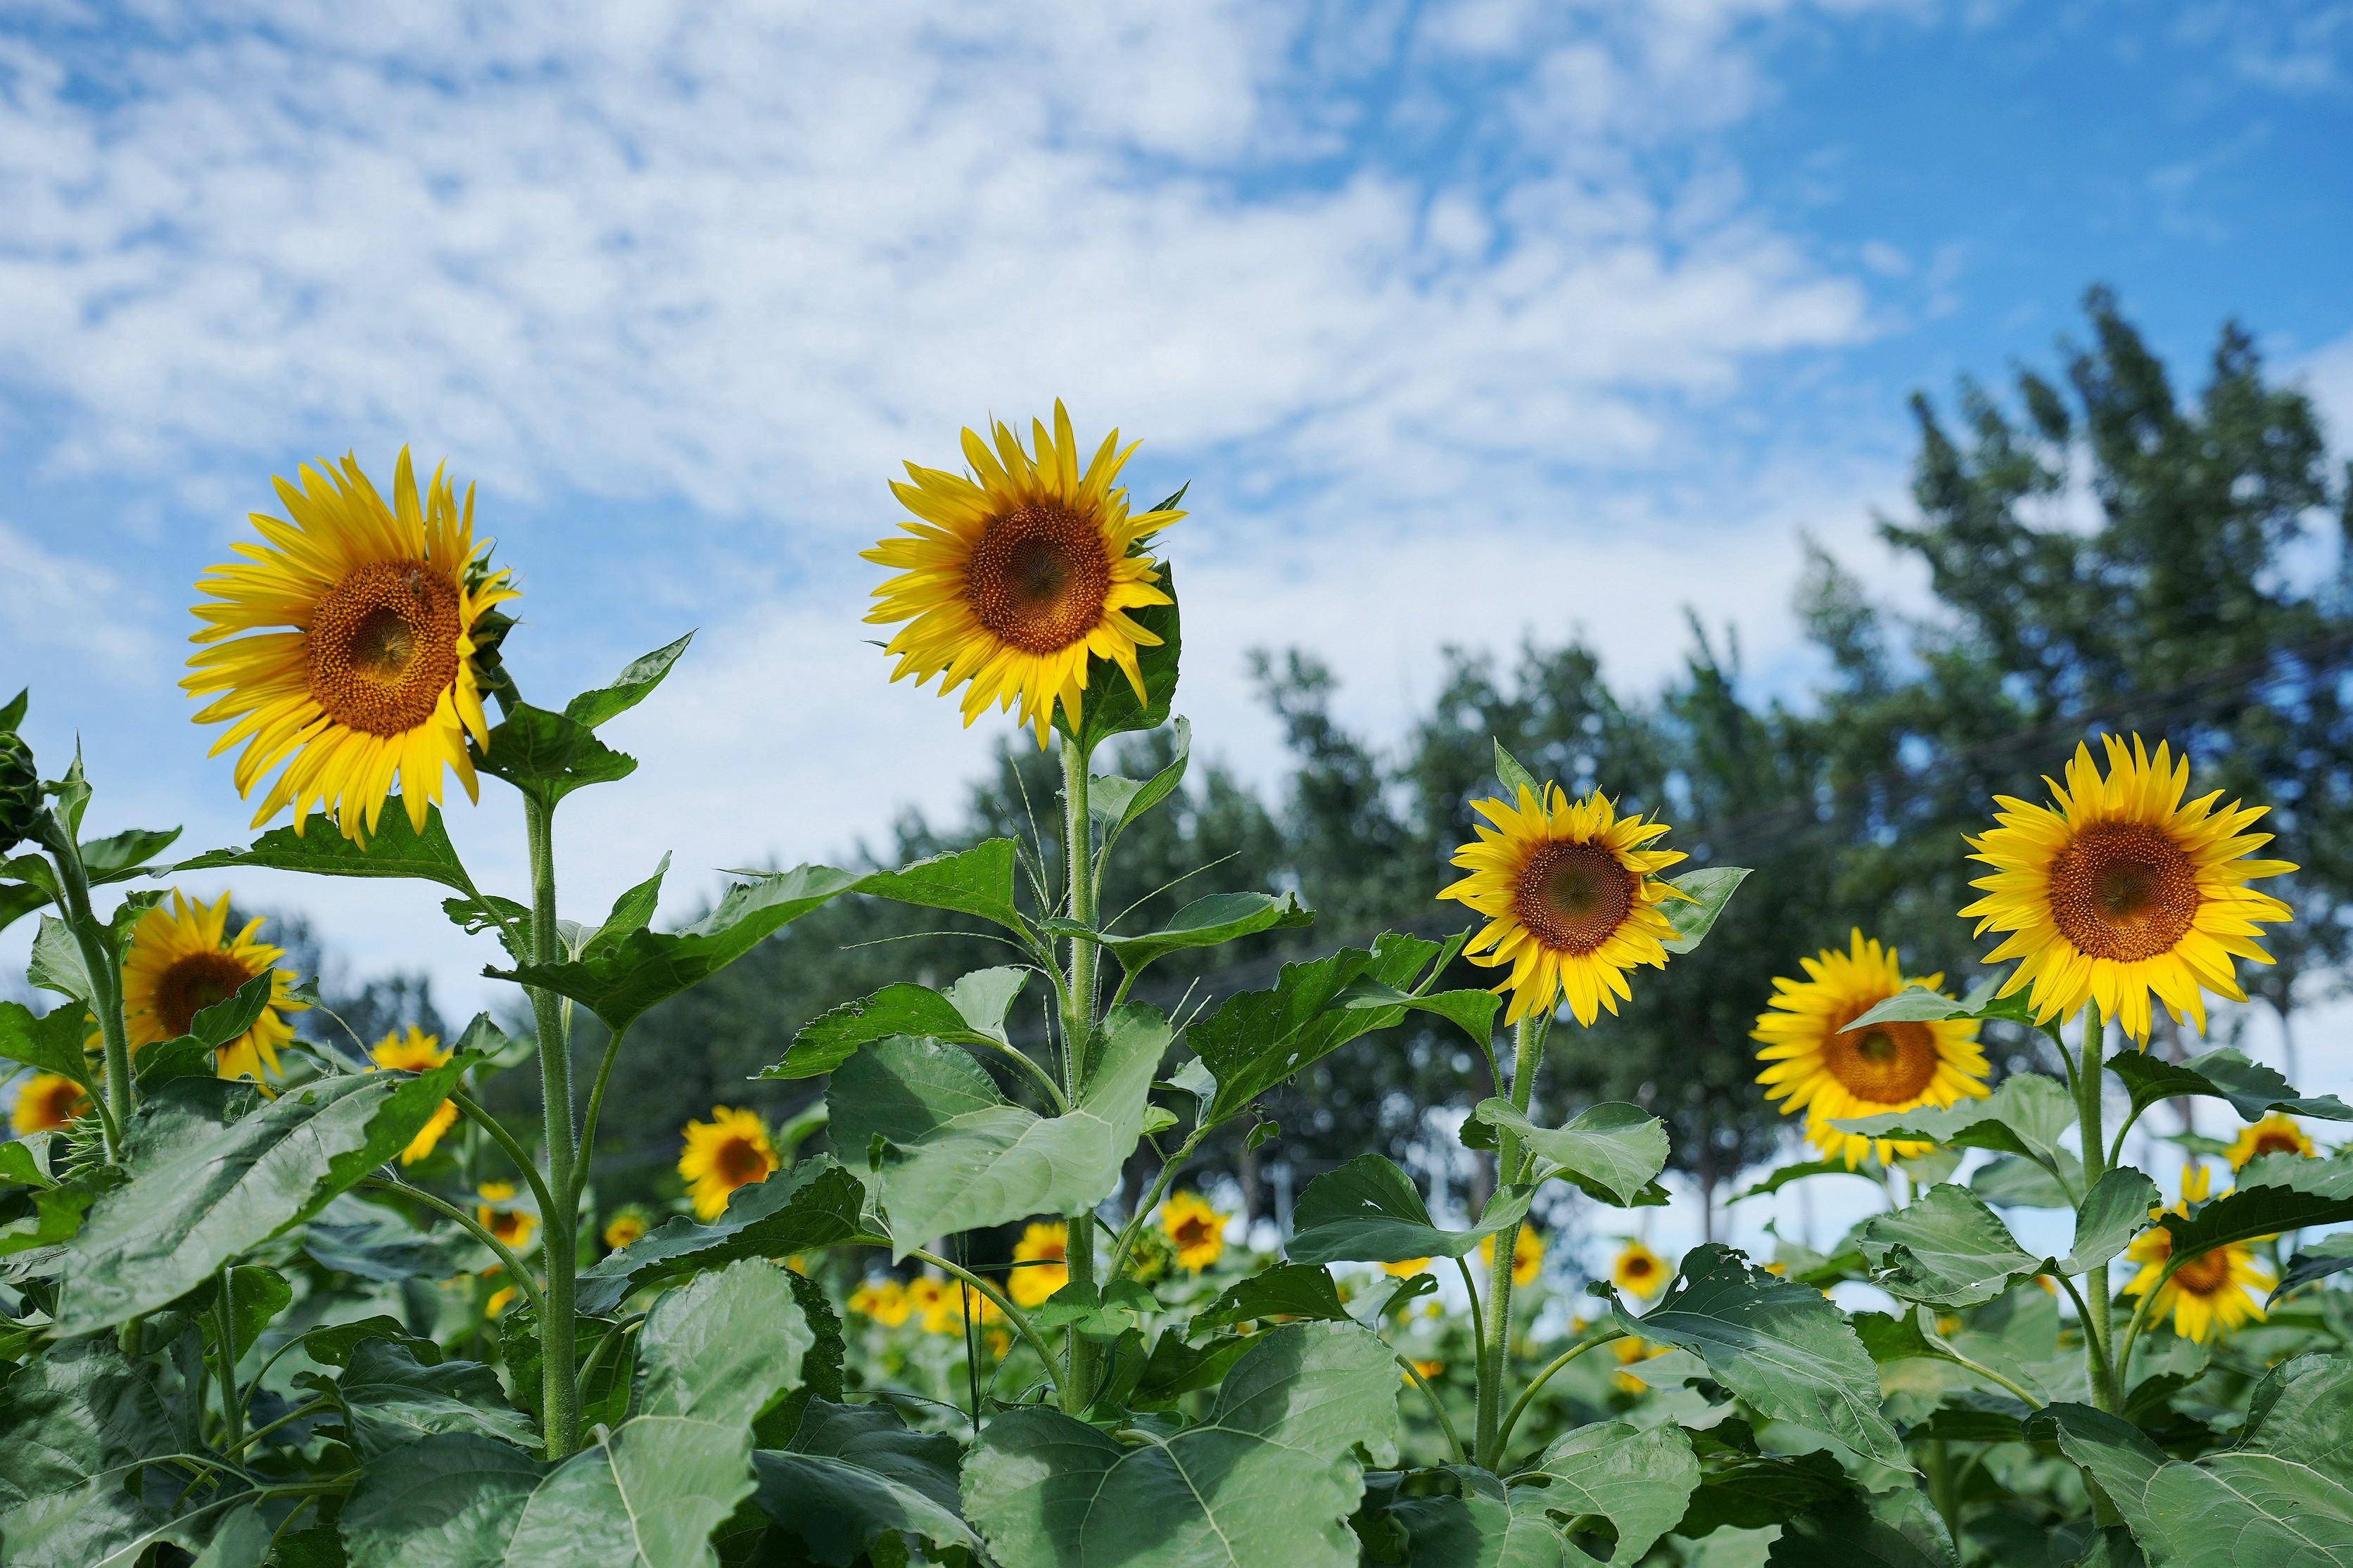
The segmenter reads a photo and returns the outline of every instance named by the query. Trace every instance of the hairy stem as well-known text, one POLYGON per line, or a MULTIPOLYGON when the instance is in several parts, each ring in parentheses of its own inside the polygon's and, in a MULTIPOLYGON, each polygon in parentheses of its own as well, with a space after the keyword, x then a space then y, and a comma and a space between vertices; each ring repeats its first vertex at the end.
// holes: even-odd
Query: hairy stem
MULTIPOLYGON (((1476 1444, 1479 1461, 1493 1469, 1499 1464, 1503 1384, 1509 1360, 1509 1314, 1514 1258, 1521 1226, 1515 1223, 1493 1236, 1483 1339, 1484 1364, 1480 1368, 1476 1444)), ((1525 1114, 1530 1102, 1544 1034, 1538 1020, 1525 1017, 1515 1027, 1514 1069, 1509 1094, 1514 1107, 1525 1114)), ((1498 1190, 1514 1180, 1521 1152, 1518 1135, 1509 1128, 1498 1129, 1496 1170, 1498 1190)))
MULTIPOLYGON (((560 1206, 543 1213, 545 1285, 540 1315, 543 1426, 550 1460, 567 1458, 577 1446, 578 1410, 575 1304, 575 1211, 560 1206)), ((542 987, 529 988, 537 1028, 545 1130, 546 1191, 568 1196, 574 1192, 576 1151, 567 1019, 562 999, 542 987)), ((532 952, 534 965, 550 965, 559 959, 551 805, 526 791, 524 800, 533 888, 532 952)))
POLYGON ((1586 1352, 1600 1345, 1627 1337, 1622 1330, 1612 1330, 1581 1340, 1558 1354, 1538 1373, 1515 1401, 1503 1421, 1496 1438, 1494 1468, 1501 1474, 1500 1466, 1517 1422, 1536 1394, 1555 1374, 1586 1352))
MULTIPOLYGON (((2107 1169, 2102 1128, 2104 1072, 2101 1056, 2102 1030, 2095 1009, 2086 1006, 2084 1024, 2082 1051, 2074 1079, 2086 1194, 2107 1169)), ((2114 1412, 2119 1405, 2116 1370, 2108 1356, 2114 1343, 2109 1269, 2105 1262, 2085 1273, 2084 1299, 2092 1315, 2086 1325, 2086 1356, 2094 1401, 2101 1410, 2114 1412)))
MULTIPOLYGON (((1060 742, 1064 788, 1064 852, 1070 919, 1092 929, 1097 917, 1091 823, 1089 816, 1089 761, 1086 750, 1066 734, 1060 742)), ((1099 952, 1096 942, 1082 936, 1071 937, 1063 1022, 1065 1097, 1076 1104, 1083 1089, 1093 1030, 1099 952)), ((1092 1389, 1094 1347, 1073 1326, 1067 1337, 1068 1373, 1059 1383, 1062 1409, 1074 1415, 1084 1409, 1092 1389)), ((1091 1286, 1094 1279, 1094 1240, 1092 1213, 1080 1211, 1067 1215, 1066 1257, 1070 1281, 1076 1286, 1091 1286)))
POLYGON ((960 1265, 922 1247, 910 1250, 909 1256, 937 1268, 981 1292, 1004 1313, 1042 1363, 1048 1378, 1055 1384, 1059 1394, 1066 1387, 1050 1346, 1030 1324, 1026 1313, 993 1283, 960 1265))

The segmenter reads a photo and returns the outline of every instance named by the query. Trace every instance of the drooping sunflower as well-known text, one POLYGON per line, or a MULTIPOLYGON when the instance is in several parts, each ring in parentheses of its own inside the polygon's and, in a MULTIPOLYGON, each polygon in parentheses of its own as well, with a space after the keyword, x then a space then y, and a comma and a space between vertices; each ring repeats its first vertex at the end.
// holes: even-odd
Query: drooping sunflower
POLYGON ((640 1205, 625 1205, 611 1216, 602 1234, 603 1242, 609 1250, 618 1251, 630 1246, 649 1233, 651 1217, 640 1205))
POLYGON ((1067 1250, 1068 1226, 1062 1220, 1029 1223, 1012 1255, 1017 1267, 1009 1271, 1006 1289, 1017 1305, 1026 1308, 1040 1305, 1068 1283, 1067 1250))
POLYGON ((2255 1158, 2271 1153, 2291 1153, 2308 1158, 2317 1155, 2316 1145, 2292 1117, 2277 1110, 2242 1130, 2224 1154, 2233 1172, 2242 1170, 2255 1158))
POLYGON ((1081 471, 1080 450, 1068 413, 1058 399, 1053 431, 1033 420, 1033 452, 1002 421, 993 425, 994 447, 969 426, 961 434, 969 476, 906 464, 910 482, 892 482, 892 492, 914 517, 861 557, 899 573, 878 587, 869 624, 910 623, 894 635, 886 651, 899 660, 891 679, 940 677, 943 694, 968 685, 961 706, 968 725, 993 703, 1002 710, 1019 704, 1019 719, 1044 745, 1058 705, 1074 727, 1082 719, 1082 697, 1093 659, 1110 659, 1144 697, 1138 650, 1162 642, 1129 612, 1172 602, 1159 585, 1158 565, 1138 546, 1187 514, 1173 509, 1130 515, 1126 490, 1113 482, 1135 447, 1120 447, 1114 429, 1081 471))
MULTIPOLYGON (((2150 1306, 2154 1320, 2170 1316, 2176 1333, 2200 1343, 2265 1316, 2263 1302, 2275 1280, 2270 1269, 2255 1258, 2249 1245, 2234 1242, 2191 1258, 2168 1278, 2150 1306)), ((2172 1234, 2161 1226, 2137 1236, 2126 1248, 2126 1258, 2141 1265, 2123 1293, 2139 1298, 2157 1287, 2172 1255, 2172 1234)), ((2182 1200, 2168 1212, 2184 1217, 2208 1190, 2208 1179, 2202 1169, 2185 1173, 2182 1200)))
POLYGON ((1765 1068, 1757 1079, 1788 1115, 1807 1114, 1807 1138, 1825 1158, 1842 1158, 1851 1170, 1871 1152, 1883 1161, 1926 1152, 1925 1144, 1870 1138, 1841 1131, 1833 1122, 1986 1096, 1988 1065, 1978 1037, 1980 1023, 1973 1019, 1879 1023, 1858 1032, 1847 1026, 1882 1002, 1915 984, 1934 991, 1943 975, 1905 976, 1897 952, 1857 931, 1845 952, 1829 948, 1800 961, 1806 978, 1776 977, 1773 999, 1751 1033, 1765 1068))
POLYGON ((1488 920, 1463 952, 1474 963, 1512 971, 1497 990, 1512 993, 1505 1021, 1514 1024, 1532 1012, 1549 1012, 1565 996, 1579 1024, 1590 1026, 1602 1007, 1614 1014, 1620 1000, 1631 998, 1624 973, 1641 963, 1663 968, 1673 931, 1661 907, 1668 900, 1690 897, 1657 877, 1657 872, 1686 858, 1681 852, 1642 848, 1670 830, 1667 824, 1617 815, 1613 803, 1597 791, 1573 804, 1557 784, 1547 784, 1541 798, 1524 786, 1515 805, 1493 797, 1473 804, 1488 823, 1476 826, 1477 841, 1459 847, 1451 863, 1470 873, 1438 895, 1462 902, 1488 920))
POLYGON ((194 696, 216 699, 195 717, 199 723, 231 721, 213 754, 245 744, 234 773, 240 795, 249 796, 263 775, 285 764, 264 795, 255 826, 290 805, 297 832, 320 805, 355 840, 373 831, 396 778, 411 826, 422 831, 429 807, 441 797, 444 768, 454 769, 470 798, 477 788, 465 736, 487 742, 476 635, 486 612, 519 595, 474 540, 471 487, 461 504, 440 469, 420 500, 408 451, 402 449, 388 505, 353 459, 301 468, 301 486, 274 480, 288 518, 250 513, 263 542, 234 546, 246 561, 212 568, 195 584, 209 598, 193 611, 205 624, 183 686, 194 696))
POLYGON ((1188 1271, 1198 1272, 1215 1265, 1224 1251, 1227 1217, 1197 1193, 1180 1191, 1170 1195, 1161 1210, 1160 1226, 1174 1248, 1176 1263, 1188 1271))
POLYGON ((225 893, 213 905, 192 904, 175 890, 168 907, 159 904, 142 914, 135 925, 123 966, 127 1031, 132 1050, 185 1035, 199 1011, 233 996, 259 974, 272 973, 271 999, 247 1031, 217 1049, 219 1077, 260 1079, 278 1070, 278 1050, 294 1037, 284 1015, 307 1009, 311 1004, 291 995, 294 975, 276 966, 285 952, 258 940, 264 920, 253 917, 233 937, 226 931, 231 896, 225 893))
POLYGON ((762 1117, 754 1110, 714 1106, 710 1121, 691 1121, 682 1129, 683 1148, 676 1168, 690 1184, 689 1194, 696 1216, 706 1221, 721 1216, 735 1191, 763 1182, 781 1165, 762 1117))
MULTIPOLYGON (((438 1038, 411 1025, 405 1033, 396 1029, 371 1047, 370 1058, 375 1069, 422 1072, 447 1063, 453 1052, 441 1047, 438 1038)), ((407 1165, 427 1157, 459 1115, 455 1100, 444 1100, 398 1157, 401 1164, 407 1165)))
POLYGON ((513 1183, 498 1181, 482 1183, 478 1188, 477 1221, 499 1241, 518 1253, 528 1247, 540 1223, 538 1216, 526 1208, 510 1206, 518 1194, 513 1183))
POLYGON ((1988 961, 2021 960, 2001 990, 2004 996, 2027 988, 2037 1023, 2071 1019, 2090 1003, 2145 1047, 2150 1035, 2152 994, 2176 1020, 2205 1027, 2204 992, 2243 1002, 2232 961, 2274 962, 2259 942, 2263 923, 2292 920, 2290 906, 2246 884, 2297 869, 2290 861, 2250 858, 2273 836, 2247 831, 2269 808, 2235 803, 2218 808, 2220 791, 2184 804, 2190 770, 2161 742, 2152 759, 2140 739, 2104 736, 2107 770, 2104 778, 2088 745, 2079 745, 2061 784, 2048 779, 2054 807, 2000 795, 1997 827, 1969 842, 1992 873, 1971 883, 1987 895, 1959 912, 1978 919, 1978 930, 2009 933, 1988 961))
MULTIPOLYGON (((1514 1287, 1524 1287, 1533 1283, 1540 1272, 1545 1253, 1545 1243, 1531 1225, 1522 1225, 1514 1238, 1510 1278, 1514 1287)), ((1483 1264, 1492 1267, 1494 1252, 1493 1237, 1490 1236, 1482 1239, 1479 1245, 1479 1255, 1483 1264)))
POLYGON ((1611 1279, 1618 1288, 1642 1299, 1653 1297, 1665 1286, 1672 1272, 1665 1259, 1640 1240, 1630 1240, 1612 1261, 1611 1279))
POLYGON ((90 1096, 78 1082, 61 1074, 41 1072, 33 1075, 19 1087, 10 1114, 11 1126, 19 1136, 62 1129, 90 1109, 90 1096))

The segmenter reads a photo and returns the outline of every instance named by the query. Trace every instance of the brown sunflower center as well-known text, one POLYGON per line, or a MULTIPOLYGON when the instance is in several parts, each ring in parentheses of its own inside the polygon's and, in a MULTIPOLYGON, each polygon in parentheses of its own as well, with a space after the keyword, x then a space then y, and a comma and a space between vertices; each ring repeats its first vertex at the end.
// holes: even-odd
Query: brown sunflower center
POLYGON ((1055 502, 1037 500, 993 521, 973 552, 966 568, 966 595, 975 618, 999 638, 1026 653, 1041 655, 1060 651, 1098 626, 1111 589, 1111 562, 1100 532, 1092 521, 1055 502))
POLYGON ((2297 1135, 2277 1131, 2268 1131, 2259 1134, 2254 1141, 2253 1152, 2255 1156, 2283 1152, 2302 1153, 2305 1146, 2297 1135))
POLYGON ((86 1098, 79 1085, 67 1081, 48 1086, 42 1097, 37 1102, 34 1119, 37 1130, 62 1128, 73 1121, 84 1109, 86 1098))
POLYGON ((1824 1066, 1832 1078, 1859 1100, 1871 1103, 1906 1105, 1915 1102, 1933 1081, 1939 1059, 1934 1035, 1925 1025, 1913 1022, 1880 1023, 1860 1031, 1832 1033, 1824 1045, 1824 1066))
POLYGON ((1179 1220, 1174 1230, 1173 1240, 1179 1248, 1188 1248, 1200 1246, 1211 1237, 1210 1223, 1204 1216, 1187 1215, 1179 1220))
POLYGON ((2201 901, 2191 857, 2168 835, 2154 826, 2137 823, 2102 823, 2079 831, 2053 858, 2049 870, 2052 915, 2062 933, 2081 952, 2094 957, 2131 963, 2168 953, 2190 929, 2201 901))
POLYGON ((459 673, 459 599, 455 584, 420 563, 384 562, 362 566, 328 589, 316 605, 306 638, 311 695, 332 719, 348 728, 380 736, 405 733, 427 722, 459 673))
POLYGON ((257 973, 234 955, 221 951, 203 951, 183 956, 168 965, 158 979, 152 1010, 167 1038, 187 1034, 196 1015, 204 1009, 234 996, 257 973))
POLYGON ((2191 1295, 2206 1297, 2221 1293, 2230 1283, 2230 1269, 2227 1250, 2218 1248, 2192 1258, 2179 1267, 2173 1275, 2173 1284, 2191 1295))
POLYGON ((1514 914, 1546 949, 1579 955, 1593 952, 1619 930, 1636 901, 1637 879, 1610 849, 1601 844, 1556 841, 1544 845, 1528 860, 1519 875, 1514 899, 1514 914))
POLYGON ((757 1145, 749 1139, 731 1138, 721 1143, 714 1156, 714 1170, 720 1179, 732 1186, 740 1186, 758 1180, 767 1174, 768 1167, 765 1156, 757 1145))

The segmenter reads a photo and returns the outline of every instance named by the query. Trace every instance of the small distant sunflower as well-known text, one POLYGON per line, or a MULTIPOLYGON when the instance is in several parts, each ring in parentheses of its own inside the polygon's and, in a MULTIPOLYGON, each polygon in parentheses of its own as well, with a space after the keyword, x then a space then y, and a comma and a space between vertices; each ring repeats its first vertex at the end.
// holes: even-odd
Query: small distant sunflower
POLYGON ((1665 1259, 1639 1239, 1628 1242, 1611 1263, 1611 1279, 1620 1289, 1645 1300, 1654 1296, 1665 1286, 1672 1272, 1665 1259))
POLYGON ((264 773, 287 764, 265 795, 255 826, 290 806, 299 834, 313 806, 322 806, 355 840, 373 831, 397 777, 407 816, 419 832, 441 794, 444 768, 454 769, 470 798, 477 790, 465 737, 488 743, 476 635, 488 610, 518 595, 474 542, 471 487, 461 504, 440 469, 420 500, 407 448, 399 453, 389 505, 350 456, 338 465, 302 466, 300 489, 280 478, 273 482, 290 521, 261 513, 249 514, 264 542, 234 546, 246 561, 212 568, 195 584, 209 599, 193 611, 205 623, 184 689, 216 700, 196 715, 198 723, 235 721, 214 746, 214 755, 245 743, 234 774, 240 795, 249 796, 264 773))
MULTIPOLYGON (((371 1048, 370 1058, 375 1069, 422 1072, 447 1063, 453 1052, 441 1047, 438 1038, 411 1025, 405 1033, 395 1029, 371 1048)), ((438 1105, 419 1131, 399 1155, 400 1164, 410 1165, 427 1156, 460 1114, 454 1100, 445 1100, 438 1105)))
POLYGON ((1068 1283, 1067 1251, 1068 1227, 1064 1221, 1030 1222, 1013 1250, 1013 1260, 1019 1266, 1009 1271, 1006 1289, 1017 1305, 1026 1308, 1039 1306, 1068 1283))
POLYGON ((78 1082, 60 1074, 43 1072, 34 1074, 20 1086, 9 1115, 12 1127, 20 1137, 42 1131, 63 1129, 90 1109, 90 1097, 78 1082))
MULTIPOLYGON (((2150 1305, 2153 1317, 2160 1320, 2170 1315, 2177 1334, 2200 1343, 2264 1317, 2263 1300, 2275 1280, 2268 1268, 2256 1260, 2249 1245, 2234 1243, 2195 1256, 2173 1272, 2150 1305)), ((2125 1294, 2138 1297, 2156 1288, 2172 1255, 2172 1234, 2161 1226, 2137 1236, 2127 1247, 2126 1258, 2142 1266, 2123 1289, 2125 1294)), ((2185 1173, 2182 1200, 2168 1212, 2187 1217, 2190 1205, 2203 1198, 2210 1185, 2206 1172, 2197 1170, 2185 1173)))
POLYGON ((2152 993, 2176 1020, 2205 1027, 2204 992, 2243 1002, 2232 961, 2274 962, 2259 942, 2263 922, 2289 921, 2290 906, 2245 884, 2297 869, 2284 860, 2250 858, 2272 836, 2246 831, 2269 810, 2235 802, 2218 810, 2219 791, 2183 804, 2190 770, 2161 742, 2152 759, 2139 738, 2104 737, 2108 772, 2104 778, 2088 746, 2080 744, 2062 784, 2048 779, 2055 808, 2000 795, 1997 828, 1969 841, 1992 873, 1971 883, 1987 896, 1959 912, 1978 918, 1978 931, 2009 933, 1988 961, 2022 960, 2001 990, 2004 996, 2027 988, 2037 1023, 2071 1019, 2089 1003, 2145 1047, 2150 1034, 2152 993))
POLYGON ((1380 1268, 1389 1276, 1397 1278, 1407 1278, 1425 1271, 1432 1260, 1425 1257, 1381 1263, 1380 1268))
MULTIPOLYGON (((1514 1238, 1511 1271, 1512 1283, 1517 1288, 1532 1284, 1539 1275, 1545 1253, 1545 1244, 1533 1226, 1523 1224, 1514 1238)), ((1483 1264, 1492 1266, 1494 1253, 1493 1237, 1490 1236, 1482 1239, 1479 1245, 1479 1255, 1483 1264)))
POLYGON ((2292 1153, 2309 1158, 2317 1155, 2316 1146, 2292 1117, 2277 1110, 2242 1130, 2224 1154, 2233 1172, 2242 1170, 2254 1159, 2270 1153, 2292 1153))
MULTIPOLYGON (((1433 1384, 1444 1373, 1446 1367, 1444 1360, 1415 1358, 1409 1362, 1413 1371, 1423 1382, 1433 1384)), ((1401 1380, 1410 1384, 1414 1379, 1411 1375, 1401 1373, 1401 1380)))
POLYGON ((906 1288, 897 1278, 887 1275, 862 1282, 849 1297, 849 1309, 888 1329, 905 1323, 912 1310, 906 1288))
POLYGON ((192 904, 175 890, 168 908, 160 904, 147 910, 135 924, 123 967, 127 1029, 132 1049, 186 1035, 199 1011, 232 997, 259 974, 272 973, 271 999, 248 1030, 217 1049, 219 1077, 260 1079, 278 1070, 278 1050, 294 1037, 283 1016, 311 1005, 291 995, 292 973, 274 967, 284 955, 283 950, 257 940, 264 920, 250 919, 233 938, 226 931, 230 898, 226 892, 213 905, 192 904))
POLYGON ((539 1223, 539 1217, 527 1209, 507 1206, 518 1196, 515 1184, 502 1181, 481 1184, 478 1189, 477 1221, 502 1244, 518 1252, 528 1247, 539 1223))
POLYGON ((1188 1271, 1198 1272, 1216 1264, 1224 1250, 1227 1217, 1197 1193, 1180 1192, 1171 1194, 1159 1215, 1162 1228, 1174 1248, 1177 1264, 1188 1271))
POLYGON ((725 1210, 734 1191, 762 1182, 781 1166, 762 1117, 753 1110, 714 1106, 711 1121, 690 1121, 683 1130, 684 1146, 676 1169, 690 1184, 690 1195, 696 1216, 707 1221, 719 1217, 725 1210))
POLYGON ((1807 1113, 1807 1138, 1826 1157, 1841 1157, 1851 1169, 1873 1152, 1883 1162, 1926 1152, 1923 1143, 1871 1139, 1837 1129, 1835 1121, 1986 1096, 1988 1066, 1973 1019, 1881 1023, 1858 1032, 1847 1027, 1858 1017, 1911 985, 1936 989, 1942 974, 1906 977, 1896 952, 1855 930, 1848 951, 1827 949, 1801 962, 1806 979, 1775 978, 1773 1000, 1752 1033, 1766 1068, 1757 1079, 1788 1114, 1807 1113))
POLYGON ((1477 825, 1477 841, 1459 847, 1451 863, 1470 873, 1438 895, 1463 902, 1489 921, 1463 950, 1472 962, 1491 967, 1510 964, 1511 973, 1496 989, 1512 993, 1505 1021, 1514 1024, 1532 1012, 1550 1012, 1565 995, 1579 1024, 1590 1026, 1602 1007, 1615 1015, 1619 1000, 1631 998, 1624 973, 1641 963, 1663 968, 1673 930, 1660 906, 1670 898, 1689 899, 1655 873, 1685 858, 1681 852, 1641 848, 1670 830, 1667 824, 1617 815, 1613 804, 1597 791, 1574 804, 1556 784, 1546 784, 1542 798, 1523 787, 1516 806, 1494 797, 1474 803, 1473 809, 1493 826, 1477 825))
POLYGON ((518 1296, 518 1289, 511 1285, 501 1287, 491 1292, 484 1305, 485 1316, 490 1319, 497 1319, 512 1305, 518 1296))
POLYGON ((632 1245, 647 1234, 650 1226, 650 1215, 642 1205, 631 1204, 617 1209, 608 1222, 602 1234, 603 1244, 610 1250, 618 1251, 632 1245))
POLYGON ((1132 618, 1130 611, 1173 602, 1160 587, 1157 563, 1138 549, 1146 539, 1187 515, 1172 509, 1130 516, 1126 490, 1113 483, 1135 446, 1121 448, 1113 430, 1081 472, 1079 447, 1069 416, 1058 399, 1053 432, 1033 420, 1033 456, 1008 425, 994 424, 995 448, 971 427, 961 434, 970 477, 906 464, 910 482, 892 482, 892 490, 915 518, 861 557, 899 573, 877 588, 869 624, 911 623, 895 634, 886 651, 900 660, 891 679, 940 677, 943 694, 969 683, 962 705, 967 725, 990 706, 1013 707, 1044 744, 1058 706, 1075 727, 1092 660, 1110 659, 1144 697, 1138 651, 1163 640, 1132 618))

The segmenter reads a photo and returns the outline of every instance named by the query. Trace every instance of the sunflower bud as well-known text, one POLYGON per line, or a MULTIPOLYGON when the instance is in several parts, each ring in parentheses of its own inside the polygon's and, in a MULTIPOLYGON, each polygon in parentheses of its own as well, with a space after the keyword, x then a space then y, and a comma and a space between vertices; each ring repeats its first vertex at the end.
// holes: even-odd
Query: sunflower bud
POLYGON ((0 711, 0 854, 5 854, 33 835, 45 801, 32 752, 16 731, 16 722, 24 710, 22 697, 0 711))

